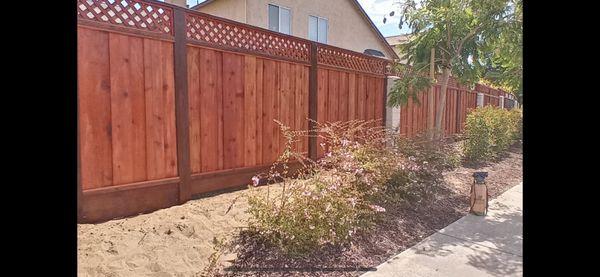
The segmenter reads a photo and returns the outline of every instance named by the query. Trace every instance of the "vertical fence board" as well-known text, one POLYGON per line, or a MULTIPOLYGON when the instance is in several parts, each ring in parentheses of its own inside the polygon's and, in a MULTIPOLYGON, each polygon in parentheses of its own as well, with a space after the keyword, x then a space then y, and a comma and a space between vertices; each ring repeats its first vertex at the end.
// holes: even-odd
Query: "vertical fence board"
POLYGON ((245 113, 243 118, 245 122, 245 129, 243 138, 238 138, 245 143, 245 153, 244 160, 245 158, 244 166, 252 166, 256 165, 256 119, 257 110, 256 85, 257 81, 256 76, 256 57, 248 56, 244 56, 244 63, 244 105, 243 105, 245 113))
POLYGON ((111 86, 109 68, 109 36, 107 32, 78 28, 78 87, 79 123, 81 178, 82 190, 113 185, 112 152, 111 101, 111 86))
POLYGON ((328 116, 328 121, 334 122, 339 120, 338 113, 339 91, 339 72, 335 70, 328 70, 328 104, 327 108, 328 116))
POLYGON ((225 169, 243 167, 244 163, 244 85, 244 73, 243 56, 224 52, 223 58, 223 129, 224 157, 223 164, 225 169))
MULTIPOLYGON (((319 68, 318 71, 318 79, 317 92, 318 104, 317 121, 320 123, 325 123, 328 119, 329 114, 328 113, 328 99, 329 101, 328 92, 328 88, 329 82, 328 71, 327 69, 319 68)), ((323 143, 323 139, 319 138, 317 140, 317 157, 322 157, 324 153, 323 149, 320 144, 323 143)))
POLYGON ((353 120, 357 119, 357 93, 356 74, 352 73, 349 73, 348 78, 348 118, 349 120, 353 120))
MULTIPOLYGON (((311 103, 309 82, 310 76, 310 68, 306 66, 302 66, 302 74, 301 91, 302 89, 301 99, 302 103, 301 108, 303 116, 301 119, 302 125, 303 130, 309 131, 311 124, 309 124, 310 112, 310 107, 311 103)), ((310 141, 309 137, 304 136, 302 143, 301 151, 305 152, 307 153, 307 157, 311 157, 309 146, 310 141)), ((312 100, 316 102, 316 97, 312 100)))
POLYGON ((198 173, 202 171, 202 164, 201 136, 202 138, 201 125, 202 118, 201 113, 201 106, 203 101, 201 101, 201 92, 200 88, 201 84, 200 63, 200 48, 191 47, 187 49, 188 67, 188 86, 189 108, 189 125, 190 147, 190 167, 191 173, 198 173))
MULTIPOLYGON (((290 114, 294 112, 289 110, 290 102, 293 98, 289 89, 291 84, 290 77, 291 71, 290 64, 285 62, 279 63, 279 85, 278 89, 279 101, 279 117, 277 118, 282 124, 286 126, 290 126, 290 114)), ((279 141, 279 153, 282 153, 284 148, 285 148, 286 142, 285 136, 282 133, 278 125, 279 141)))
POLYGON ((349 100, 348 81, 348 73, 346 72, 340 72, 339 79, 339 88, 338 101, 338 120, 343 121, 347 121, 348 119, 348 104, 349 100))
POLYGON ((272 124, 273 124, 274 113, 276 112, 274 104, 275 88, 275 62, 268 60, 264 60, 263 65, 264 70, 263 73, 263 118, 262 116, 263 131, 262 135, 263 147, 262 157, 263 163, 268 163, 272 161, 272 153, 276 151, 276 147, 274 144, 273 128, 272 124))
POLYGON ((111 98, 113 161, 113 176, 114 184, 122 184, 146 180, 146 150, 145 127, 145 108, 143 62, 143 47, 142 38, 125 36, 120 34, 111 33, 109 36, 110 52, 111 98))
POLYGON ((148 179, 152 180, 176 176, 176 150, 175 123, 174 96, 173 62, 172 55, 173 49, 171 43, 156 40, 144 39, 144 45, 143 49, 144 57, 144 67, 146 120, 145 125, 146 133, 147 169, 148 179))
POLYGON ((255 124, 256 128, 255 133, 255 138, 256 142, 255 147, 255 165, 263 165, 263 120, 264 112, 263 107, 264 103, 263 99, 263 80, 264 76, 263 71, 263 59, 257 58, 255 66, 255 75, 256 103, 255 124))
MULTIPOLYGON (((207 49, 199 49, 199 77, 202 81, 200 83, 200 110, 198 114, 190 115, 190 119, 201 121, 201 137, 199 146, 201 154, 201 172, 207 172, 222 169, 222 165, 220 165, 220 158, 221 154, 220 149, 221 141, 220 136, 221 129, 219 125, 221 124, 221 118, 219 114, 222 104, 220 97, 221 94, 218 64, 220 63, 218 57, 220 54, 215 51, 207 49)), ((195 93, 192 89, 189 93, 195 93)))

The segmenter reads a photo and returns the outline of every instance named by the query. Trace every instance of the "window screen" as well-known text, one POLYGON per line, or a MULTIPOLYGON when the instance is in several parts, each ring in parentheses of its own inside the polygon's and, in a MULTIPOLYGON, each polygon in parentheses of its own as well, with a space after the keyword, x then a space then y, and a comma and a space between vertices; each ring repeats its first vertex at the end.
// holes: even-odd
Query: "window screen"
POLYGON ((269 30, 280 32, 286 34, 291 34, 291 13, 290 9, 270 4, 268 6, 269 19, 268 26, 269 30))
POLYGON ((309 39, 315 41, 316 41, 323 43, 327 43, 328 22, 327 19, 314 16, 309 16, 309 39))
POLYGON ((279 7, 272 5, 269 4, 268 7, 269 23, 268 21, 269 26, 269 30, 275 31, 279 31, 279 7))

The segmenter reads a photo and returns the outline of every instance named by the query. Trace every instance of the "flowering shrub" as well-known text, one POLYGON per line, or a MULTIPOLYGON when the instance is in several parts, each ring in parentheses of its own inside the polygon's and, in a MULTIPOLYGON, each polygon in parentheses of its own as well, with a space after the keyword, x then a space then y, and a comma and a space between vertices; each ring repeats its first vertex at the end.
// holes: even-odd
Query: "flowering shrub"
POLYGON ((469 160, 476 161, 483 161, 492 159, 512 145, 519 136, 520 138, 522 117, 520 110, 510 111, 491 106, 487 106, 482 108, 477 108, 467 115, 465 132, 466 140, 464 146, 464 154, 469 160))
MULTIPOLYGON (((267 188, 266 194, 257 189, 252 190, 249 199, 249 212, 252 217, 250 229, 290 254, 300 255, 325 244, 338 244, 349 241, 357 231, 369 228, 375 222, 378 214, 386 211, 377 202, 387 183, 397 169, 403 166, 404 160, 384 147, 390 138, 382 127, 372 127, 374 121, 348 121, 350 122, 317 123, 317 133, 323 140, 324 157, 315 162, 306 158, 300 153, 292 152, 291 146, 299 136, 307 135, 306 132, 291 131, 288 127, 281 126, 282 131, 288 142, 284 151, 278 161, 264 177, 271 183, 280 182, 280 187, 267 188), (288 165, 291 160, 300 161, 301 167, 296 173, 295 178, 290 178, 288 165), (273 170, 279 166, 284 170, 273 170)), ((252 180, 254 184, 258 184, 261 178, 258 176, 252 180)))

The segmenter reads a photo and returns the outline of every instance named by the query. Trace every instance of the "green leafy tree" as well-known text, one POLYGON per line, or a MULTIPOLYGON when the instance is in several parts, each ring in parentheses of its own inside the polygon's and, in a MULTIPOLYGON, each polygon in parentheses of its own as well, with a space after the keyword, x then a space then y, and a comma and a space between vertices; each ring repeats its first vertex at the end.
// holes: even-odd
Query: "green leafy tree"
POLYGON ((523 11, 522 0, 511 2, 510 8, 514 9, 514 18, 505 24, 501 24, 498 36, 490 38, 487 42, 486 48, 482 51, 490 55, 481 55, 488 57, 485 62, 488 66, 483 78, 484 82, 500 88, 512 94, 522 103, 523 88, 522 83, 523 66, 522 59, 522 36, 523 32, 522 17, 523 11))
POLYGON ((409 65, 395 64, 395 70, 401 74, 401 79, 395 83, 388 99, 388 105, 397 106, 405 104, 409 97, 416 99, 417 93, 430 87, 435 82, 428 77, 432 47, 435 50, 434 68, 436 72, 441 72, 441 94, 435 116, 434 132, 440 139, 442 132, 442 117, 445 112, 447 83, 451 75, 457 78, 459 82, 465 84, 477 82, 482 78, 489 66, 489 62, 495 59, 492 41, 499 41, 498 37, 508 28, 504 26, 515 21, 514 1, 521 0, 405 0, 398 3, 400 13, 392 12, 390 16, 400 14, 400 27, 406 23, 412 31, 411 39, 400 47, 403 58, 407 60, 409 65))

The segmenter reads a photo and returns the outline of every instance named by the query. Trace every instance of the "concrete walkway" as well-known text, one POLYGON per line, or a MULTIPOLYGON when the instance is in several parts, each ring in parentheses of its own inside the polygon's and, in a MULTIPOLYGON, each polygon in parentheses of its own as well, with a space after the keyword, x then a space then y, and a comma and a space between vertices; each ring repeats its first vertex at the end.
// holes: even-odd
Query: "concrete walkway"
POLYGON ((523 239, 522 222, 522 183, 507 191, 489 203, 488 216, 467 215, 377 267, 377 271, 369 272, 361 276, 367 277, 384 276, 508 276, 522 276, 522 243, 523 239))

